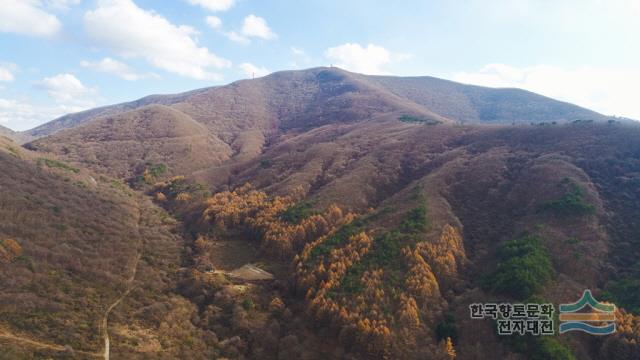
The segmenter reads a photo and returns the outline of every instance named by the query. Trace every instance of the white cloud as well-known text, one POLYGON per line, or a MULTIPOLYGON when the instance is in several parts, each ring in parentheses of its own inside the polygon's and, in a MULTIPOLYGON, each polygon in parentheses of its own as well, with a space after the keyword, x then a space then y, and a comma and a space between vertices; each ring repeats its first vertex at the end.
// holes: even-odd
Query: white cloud
POLYGON ((413 59, 413 55, 409 53, 392 53, 391 56, 391 62, 400 62, 409 60, 413 59))
POLYGON ((94 99, 97 92, 96 90, 85 86, 82 82, 73 75, 68 73, 65 73, 45 78, 36 84, 37 87, 47 92, 49 96, 59 105, 58 108, 62 109, 66 112, 75 112, 94 107, 96 103, 94 99))
POLYGON ((128 65, 124 63, 108 57, 98 61, 93 62, 84 60, 80 63, 82 67, 88 68, 97 71, 116 75, 124 80, 133 81, 139 80, 145 78, 157 77, 157 75, 151 74, 139 74, 133 69, 128 65))
POLYGON ((130 0, 99 0, 96 10, 86 12, 84 22, 88 36, 98 45, 106 47, 125 57, 144 59, 153 66, 178 75, 201 80, 218 80, 222 77, 211 70, 231 67, 231 62, 212 53, 205 47, 198 46, 195 36, 197 32, 191 27, 182 25, 176 26, 160 15, 152 11, 143 10, 130 0))
POLYGON ((0 82, 11 82, 15 79, 14 73, 17 69, 17 65, 10 63, 6 63, 0 62, 0 82))
POLYGON ((367 74, 389 74, 389 72, 383 68, 395 61, 400 61, 406 59, 408 55, 404 54, 394 54, 383 47, 371 44, 364 48, 360 44, 354 43, 345 43, 345 44, 330 48, 326 50, 325 55, 328 59, 337 62, 333 65, 352 71, 367 74))
POLYGON ((42 3, 38 0, 0 0, 0 32, 14 33, 33 36, 46 37, 50 37, 56 35, 62 27, 60 22, 56 16, 49 13, 42 9, 42 3))
POLYGON ((16 131, 21 131, 29 129, 70 112, 81 111, 76 108, 62 105, 50 106, 43 106, 35 105, 26 100, 20 100, 0 98, 0 124, 16 131))
POLYGON ((241 32, 231 31, 224 34, 233 41, 245 44, 249 43, 251 38, 260 38, 266 40, 271 40, 276 38, 277 36, 269 27, 265 19, 251 14, 244 18, 242 29, 239 31, 241 32))
POLYGON ((70 8, 72 6, 77 5, 81 3, 81 0, 46 0, 46 2, 47 6, 56 9, 66 10, 70 8))
POLYGON ((263 67, 259 67, 248 62, 247 62, 240 64, 239 67, 242 71, 246 77, 250 78, 257 77, 261 77, 269 74, 270 72, 269 70, 263 67))
POLYGON ((298 47, 292 46, 290 49, 292 58, 289 64, 293 69, 297 69, 303 67, 308 67, 312 62, 311 57, 303 49, 298 47))
POLYGON ((50 77, 45 78, 38 83, 39 87, 47 91, 49 95, 58 102, 67 102, 72 100, 76 97, 81 96, 87 93, 90 90, 82 84, 81 81, 71 74, 66 73, 60 74, 50 77))
POLYGON ((26 130, 56 118, 65 114, 82 111, 96 106, 96 101, 97 91, 84 85, 83 83, 72 74, 65 73, 45 78, 35 84, 36 87, 47 92, 48 96, 56 102, 51 105, 47 105, 35 104, 28 99, 20 99, 0 98, 0 124, 1 124, 17 131, 26 130))
POLYGON ((306 52, 303 49, 292 46, 290 49, 293 54, 293 55, 300 56, 306 56, 306 52))
POLYGON ((246 44, 250 43, 250 40, 246 37, 234 31, 228 31, 230 32, 225 32, 224 34, 228 39, 242 44, 246 44))
POLYGON ((188 0, 189 3, 193 5, 198 5, 211 11, 217 12, 218 11, 225 11, 230 9, 234 4, 236 0, 188 0))
POLYGON ((640 2, 639 2, 636 0, 627 0, 623 3, 629 8, 630 8, 634 14, 631 15, 640 15, 640 2))
POLYGON ((242 34, 247 37, 255 37, 264 39, 269 40, 275 38, 276 34, 269 28, 265 19, 252 14, 247 16, 244 20, 242 30, 242 34))
POLYGON ((222 22, 220 18, 216 16, 207 16, 205 20, 209 27, 210 27, 215 30, 219 30, 222 26, 222 22))
POLYGON ((555 66, 541 65, 525 67, 516 67, 503 64, 488 64, 478 71, 470 72, 461 72, 454 74, 453 80, 464 83, 494 87, 515 87, 524 89, 589 108, 607 115, 616 115, 640 119, 640 103, 637 98, 636 91, 637 85, 640 81, 640 68, 600 67, 593 67, 585 66, 574 68, 564 68, 555 66))

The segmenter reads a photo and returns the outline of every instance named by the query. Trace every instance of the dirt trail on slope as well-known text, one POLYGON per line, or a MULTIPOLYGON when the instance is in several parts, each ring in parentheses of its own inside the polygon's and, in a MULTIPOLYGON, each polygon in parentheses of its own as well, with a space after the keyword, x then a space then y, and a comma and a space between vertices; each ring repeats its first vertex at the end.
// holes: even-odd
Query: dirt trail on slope
POLYGON ((103 356, 104 360, 110 360, 110 340, 108 332, 108 318, 112 310, 122 302, 128 295, 132 289, 137 272, 139 262, 142 256, 143 242, 140 232, 140 224, 142 217, 142 210, 140 207, 138 210, 137 226, 138 236, 140 240, 140 249, 137 254, 132 267, 132 275, 126 280, 127 286, 126 291, 111 304, 106 310, 101 322, 101 326, 103 334, 104 344, 104 349, 103 356))
POLYGON ((103 356, 105 360, 109 360, 110 354, 110 340, 108 332, 108 319, 109 315, 113 309, 123 301, 132 289, 132 285, 136 275, 139 261, 141 257, 141 253, 139 253, 136 258, 133 268, 133 272, 131 276, 127 281, 127 288, 125 292, 113 303, 106 310, 102 320, 102 324, 104 343, 104 352, 103 356))

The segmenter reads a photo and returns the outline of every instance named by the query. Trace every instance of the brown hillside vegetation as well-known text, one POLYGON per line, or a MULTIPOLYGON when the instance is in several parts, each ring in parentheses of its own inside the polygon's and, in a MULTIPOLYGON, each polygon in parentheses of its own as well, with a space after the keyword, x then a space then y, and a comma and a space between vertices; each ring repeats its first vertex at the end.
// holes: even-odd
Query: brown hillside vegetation
POLYGON ((162 105, 150 105, 140 109, 102 118, 72 129, 66 130, 32 144, 41 150, 63 155, 68 161, 78 161, 99 172, 111 174, 120 178, 129 178, 143 173, 145 166, 163 164, 167 167, 166 173, 161 175, 189 173, 204 168, 216 165, 229 158, 231 150, 224 142, 207 132, 205 127, 179 111, 162 105))
POLYGON ((10 129, 0 125, 0 135, 2 135, 8 137, 9 137, 14 134, 14 131, 10 129))
MULTIPOLYGON (((188 326, 170 329, 163 327, 164 319, 153 320, 147 309, 160 306, 168 311, 187 312, 194 310, 177 294, 172 292, 175 286, 180 259, 181 244, 178 238, 169 232, 162 219, 168 216, 118 181, 105 178, 94 179, 90 173, 72 168, 57 160, 41 161, 37 154, 19 149, 14 143, 3 141, 0 146, 0 216, 0 242, 3 256, 0 265, 0 341, 3 359, 62 358, 87 358, 88 354, 102 356, 103 346, 101 320, 106 308, 125 292, 133 268, 137 267, 132 293, 113 312, 109 324, 112 341, 111 353, 128 358, 135 347, 113 337, 121 323, 144 330, 145 336, 152 336, 163 341, 158 348, 144 351, 162 351, 170 358, 189 353, 191 358, 206 357, 209 352, 202 342, 207 336, 188 326), (184 347, 184 337, 192 337, 200 341, 189 347, 184 347)), ((189 317, 170 321, 172 326, 181 326, 189 317)))
POLYGON ((163 97, 162 103, 170 103, 170 108, 162 105, 144 106, 125 112, 118 110, 99 112, 108 116, 95 121, 93 116, 70 124, 71 129, 29 144, 30 148, 54 153, 70 161, 79 161, 87 166, 100 167, 116 177, 123 177, 123 171, 135 173, 141 159, 166 158, 170 157, 173 163, 190 164, 191 169, 175 169, 175 174, 196 170, 208 160, 210 164, 231 158, 241 160, 258 156, 270 141, 284 129, 309 128, 332 123, 364 121, 381 114, 393 114, 393 119, 405 115, 419 120, 437 123, 451 121, 412 102, 397 96, 374 84, 359 80, 353 74, 337 69, 315 69, 311 71, 278 73, 262 79, 236 82, 231 85, 174 97, 172 102, 163 97), (191 139, 195 134, 201 137, 201 145, 191 139), (178 132, 164 134, 176 127, 178 132), (87 122, 87 126, 74 127, 87 122), (191 132, 186 135, 178 130, 191 132))
MULTIPOLYGON (((55 130, 68 129, 29 144, 29 148, 53 153, 68 161, 73 161, 120 178, 140 176, 148 165, 165 164, 173 175, 185 175, 214 168, 216 172, 229 171, 228 166, 216 167, 221 163, 228 165, 256 158, 266 149, 282 143, 288 137, 321 131, 334 131, 341 126, 354 126, 364 133, 372 123, 378 124, 373 131, 388 126, 410 132, 413 127, 401 126, 419 124, 433 125, 456 122, 473 123, 566 123, 572 121, 606 121, 606 117, 588 110, 516 89, 491 89, 464 85, 433 78, 404 78, 365 76, 334 68, 317 68, 308 70, 279 72, 260 79, 238 81, 226 86, 198 90, 189 93, 145 98, 135 102, 70 115, 44 125, 28 134, 38 136, 50 134, 55 130)), ((315 161, 307 166, 318 166, 315 161)))
POLYGON ((554 100, 519 89, 489 89, 479 86, 463 85, 450 81, 429 77, 408 77, 370 76, 370 80, 380 84, 393 93, 423 106, 445 117, 467 123, 477 123, 481 122, 496 123, 520 123, 553 121, 562 122, 583 119, 603 120, 602 115, 574 105, 554 100))
MULTIPOLYGON (((173 96, 149 97, 137 102, 70 115, 35 130, 43 133, 66 128, 29 144, 30 152, 5 141, 2 145, 2 202, 6 220, 0 227, 0 271, 6 272, 0 311, 7 315, 0 326, 41 341, 88 352, 101 352, 100 325, 101 314, 119 295, 128 294, 110 315, 108 328, 113 358, 171 358, 292 359, 473 359, 477 358, 548 359, 632 359, 638 352, 638 317, 640 313, 640 250, 640 125, 613 120, 584 109, 519 90, 472 87, 432 78, 371 77, 330 68, 288 72, 173 96), (613 302, 620 308, 618 335, 600 338, 567 334, 544 338, 497 336, 490 321, 470 320, 468 306, 475 302, 574 302, 584 289, 591 289, 597 298, 613 302), (259 281, 234 277, 242 269, 257 269, 270 275, 259 281)), ((27 358, 30 350, 11 342, 14 353, 27 358)))
POLYGON ((16 132, 8 128, 4 127, 0 125, 0 136, 3 137, 10 139, 20 144, 26 143, 27 142, 34 139, 33 138, 33 137, 23 132, 16 132))
MULTIPOLYGON (((257 159, 194 174, 201 182, 236 187, 248 180, 269 193, 283 195, 302 188, 304 201, 321 210, 333 204, 363 214, 362 220, 309 240, 296 261, 296 291, 308 305, 307 315, 323 328, 333 329, 343 347, 376 357, 420 357, 420 348, 433 356, 445 340, 434 329, 452 314, 457 324, 456 354, 464 359, 474 353, 507 354, 514 351, 505 343, 485 339, 492 333, 490 328, 477 332, 475 323, 468 321, 467 304, 478 299, 495 300, 494 290, 477 288, 496 266, 496 255, 502 243, 528 233, 536 236, 549 254, 555 277, 537 292, 554 303, 568 302, 584 288, 605 290, 608 282, 629 276, 628 268, 639 255, 632 247, 636 242, 637 223, 628 216, 638 216, 636 179, 639 167, 638 159, 640 127, 634 125, 577 123, 559 126, 497 127, 413 125, 382 118, 361 124, 323 126, 295 136, 285 136, 257 159), (425 227, 408 231, 406 224, 415 212, 425 227), (423 332, 413 340, 405 334, 423 332)), ((246 215, 260 220, 259 202, 242 200, 241 215, 225 227, 227 232, 240 230, 247 224, 246 215)), ((601 355, 569 334, 560 343, 582 357, 597 358, 601 355)), ((251 236, 268 245, 269 232, 251 230, 251 236)), ((213 199, 237 196, 243 197, 244 190, 217 193, 213 199)), ((251 192, 250 198, 268 199, 267 195, 251 192)), ((218 211, 234 211, 235 206, 217 206, 218 211)), ((495 290, 501 299, 514 299, 509 293, 502 294, 495 290)), ((277 239, 287 239, 285 231, 277 239)), ((278 220, 264 222, 275 226, 278 220)))

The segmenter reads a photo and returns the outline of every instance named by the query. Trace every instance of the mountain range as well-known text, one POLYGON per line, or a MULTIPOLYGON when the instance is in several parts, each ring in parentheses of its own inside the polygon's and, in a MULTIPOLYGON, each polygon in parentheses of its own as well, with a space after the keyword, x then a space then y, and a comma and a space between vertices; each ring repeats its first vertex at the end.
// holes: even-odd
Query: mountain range
MULTIPOLYGON (((99 116, 112 115, 154 104, 166 105, 180 110, 198 120, 215 127, 215 120, 204 117, 215 117, 215 113, 232 113, 249 117, 263 116, 280 127, 293 127, 316 122, 336 114, 343 116, 351 115, 349 121, 361 120, 360 116, 399 111, 415 112, 431 117, 465 123, 489 122, 494 123, 524 123, 548 121, 570 121, 582 119, 604 119, 605 117, 592 111, 519 89, 497 89, 461 84, 432 77, 413 77, 369 76, 349 72, 336 68, 315 68, 302 71, 284 71, 253 80, 243 80, 224 86, 200 89, 175 95, 152 95, 131 102, 98 108, 64 116, 25 132, 31 136, 38 137, 48 135, 62 129, 71 128, 99 116), (251 111, 241 108, 241 104, 251 105, 251 111), (357 110, 364 112, 358 115, 349 113, 357 110)), ((339 116, 332 121, 341 120, 339 116)))

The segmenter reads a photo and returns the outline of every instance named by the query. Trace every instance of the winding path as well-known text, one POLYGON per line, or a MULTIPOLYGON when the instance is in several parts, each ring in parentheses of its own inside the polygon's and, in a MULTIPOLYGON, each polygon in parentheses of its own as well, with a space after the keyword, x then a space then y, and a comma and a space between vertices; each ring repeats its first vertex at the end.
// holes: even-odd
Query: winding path
POLYGON ((101 321, 101 325, 104 343, 104 349, 103 356, 104 360, 110 360, 110 340, 108 330, 108 318, 112 310, 122 302, 128 295, 132 289, 137 272, 139 262, 141 258, 144 246, 144 242, 140 233, 140 225, 142 218, 142 211, 141 204, 139 204, 137 217, 136 228, 138 234, 138 238, 140 242, 140 249, 137 253, 136 257, 132 266, 132 271, 131 276, 126 280, 127 287, 126 291, 111 304, 106 310, 101 321))
POLYGON ((139 261, 141 257, 141 251, 137 256, 134 263, 133 268, 132 274, 127 281, 127 288, 125 292, 113 303, 108 307, 102 319, 102 326, 104 342, 104 352, 103 354, 104 360, 109 360, 110 356, 110 340, 108 332, 108 318, 111 311, 123 301, 132 289, 133 282, 135 278, 137 271, 139 261))

